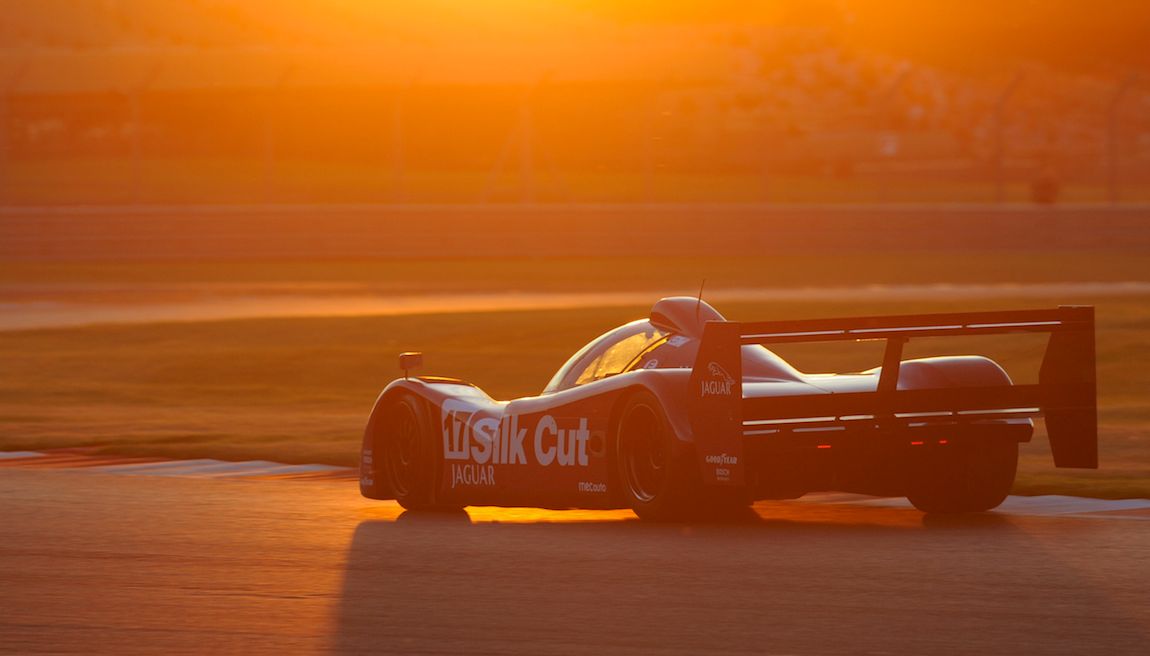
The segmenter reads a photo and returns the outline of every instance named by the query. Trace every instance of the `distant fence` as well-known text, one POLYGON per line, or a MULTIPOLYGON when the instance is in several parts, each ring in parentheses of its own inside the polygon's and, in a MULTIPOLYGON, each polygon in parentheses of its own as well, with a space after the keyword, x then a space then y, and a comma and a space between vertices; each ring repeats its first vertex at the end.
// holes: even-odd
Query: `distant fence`
POLYGON ((188 208, 97 208, 62 210, 8 210, 0 213, 0 262, 85 260, 97 261, 475 257, 769 256, 773 254, 860 253, 890 251, 1103 251, 1150 252, 1150 206, 1127 207, 932 206, 785 207, 756 205, 624 205, 502 206, 292 206, 188 208))
POLYGON ((898 69, 869 82, 800 82, 750 78, 592 80, 558 74, 532 81, 474 84, 428 80, 390 81, 311 77, 289 65, 249 70, 240 54, 144 52, 120 58, 56 54, 49 67, 43 55, 0 71, 0 205, 205 203, 758 202, 1150 202, 1150 76, 1122 75, 1074 87, 1074 78, 1019 74, 976 84, 925 69, 898 69), (172 62, 195 63, 187 72, 172 62))

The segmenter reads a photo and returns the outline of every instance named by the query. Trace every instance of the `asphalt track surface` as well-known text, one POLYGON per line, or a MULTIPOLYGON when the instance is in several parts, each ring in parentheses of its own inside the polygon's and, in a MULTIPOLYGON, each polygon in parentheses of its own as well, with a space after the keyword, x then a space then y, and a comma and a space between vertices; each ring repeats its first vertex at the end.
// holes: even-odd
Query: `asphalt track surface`
POLYGON ((1086 516, 1039 516, 1008 512, 945 521, 902 508, 833 503, 768 503, 740 521, 718 524, 646 525, 624 512, 470 509, 466 515, 420 515, 358 497, 354 480, 244 479, 214 476, 131 476, 86 468, 7 467, 0 469, 0 651, 19 653, 473 653, 1044 654, 1144 654, 1150 633, 1150 516, 1143 512, 1099 512, 1086 516))

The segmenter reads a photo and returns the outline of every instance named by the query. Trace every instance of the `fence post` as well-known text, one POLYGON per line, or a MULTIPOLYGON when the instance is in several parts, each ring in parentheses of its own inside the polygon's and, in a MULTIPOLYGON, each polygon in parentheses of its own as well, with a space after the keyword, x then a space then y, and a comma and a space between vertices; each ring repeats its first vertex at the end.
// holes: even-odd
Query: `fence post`
POLYGON ((0 206, 2 206, 7 197, 7 193, 9 185, 8 178, 8 165, 11 158, 10 137, 11 124, 10 119, 13 90, 11 80, 0 95, 0 206))
POLYGON ((498 180, 505 169, 509 169, 508 161, 517 153, 519 167, 520 203, 530 203, 535 201, 535 125, 533 107, 534 100, 537 89, 548 81, 546 74, 535 83, 524 88, 517 107, 515 120, 512 128, 497 157, 497 161, 490 171, 485 186, 481 202, 486 203, 493 197, 498 180))
POLYGON ((289 79, 295 70, 295 65, 289 64, 283 71, 274 84, 268 88, 267 93, 268 102, 267 106, 268 112, 264 119, 263 142, 263 195, 265 203, 272 203, 279 188, 277 183, 278 161, 278 135, 279 121, 278 102, 282 102, 282 93, 289 79))
POLYGON ((7 182, 7 165, 9 158, 9 120, 11 95, 6 88, 0 96, 0 207, 2 207, 7 196, 6 192, 7 182))
POLYGON ((667 77, 659 80, 651 91, 651 95, 640 104, 639 117, 642 122, 640 153, 642 202, 652 204, 657 203, 660 154, 666 144, 662 143, 664 129, 663 120, 663 109, 667 101, 668 89, 675 89, 677 81, 673 78, 667 77))
POLYGON ((129 95, 129 108, 131 128, 130 156, 131 166, 131 198, 133 204, 140 205, 142 201, 142 147, 140 134, 141 130, 141 100, 142 88, 137 87, 129 95))
POLYGON ((655 141, 657 137, 655 126, 659 110, 658 100, 651 100, 645 107, 648 116, 641 116, 643 126, 640 134, 641 142, 641 182, 642 202, 650 204, 654 203, 655 173, 655 141))
POLYGON ((29 61, 23 60, 7 81, 4 88, 0 94, 0 205, 4 204, 8 192, 13 191, 9 180, 10 164, 14 159, 13 155, 14 147, 10 137, 13 124, 13 99, 29 68, 29 61))
POLYGON ((143 199, 143 189, 142 100, 143 94, 149 90, 161 70, 159 65, 154 65, 135 88, 128 95, 131 129, 131 196, 133 204, 141 206, 143 199))
POLYGON ((1005 147, 1004 131, 1005 111, 1008 102, 1015 92, 1022 81, 1024 75, 1020 72, 1015 75, 999 97, 993 111, 993 124, 992 168, 994 180, 994 201, 1001 204, 1005 198, 1005 187, 1003 162, 1005 147))
POLYGON ((397 204, 405 202, 404 178, 405 174, 405 121, 406 97, 408 92, 414 83, 410 82, 406 88, 397 89, 391 104, 390 141, 390 185, 389 194, 391 202, 397 204))
MULTIPOLYGON (((898 123, 894 118, 895 109, 894 97, 905 83, 909 76, 911 69, 910 65, 902 65, 896 72, 884 89, 879 92, 875 98, 873 108, 881 128, 879 139, 879 154, 886 158, 892 158, 898 155, 900 136, 898 130, 898 123)), ((890 175, 889 171, 880 175, 878 181, 878 202, 883 203, 890 202, 890 175)))
POLYGON ((535 132, 533 102, 534 92, 528 92, 522 101, 519 113, 520 151, 519 155, 521 191, 521 202, 525 204, 532 203, 536 201, 534 149, 535 132))
POLYGON ((1124 96, 1133 85, 1136 80, 1136 75, 1130 72, 1118 84, 1111 98, 1107 112, 1107 135, 1106 142, 1107 198, 1110 203, 1118 203, 1121 198, 1120 163, 1120 147, 1119 110, 1124 96))

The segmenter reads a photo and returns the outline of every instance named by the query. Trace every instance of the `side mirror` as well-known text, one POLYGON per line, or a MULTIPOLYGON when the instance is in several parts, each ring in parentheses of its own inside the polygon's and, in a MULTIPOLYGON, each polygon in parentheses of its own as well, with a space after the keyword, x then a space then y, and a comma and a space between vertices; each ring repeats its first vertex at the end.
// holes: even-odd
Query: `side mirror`
POLYGON ((408 376, 410 371, 420 368, 423 363, 423 354, 420 352, 404 352, 399 355, 399 366, 404 372, 405 380, 408 376))

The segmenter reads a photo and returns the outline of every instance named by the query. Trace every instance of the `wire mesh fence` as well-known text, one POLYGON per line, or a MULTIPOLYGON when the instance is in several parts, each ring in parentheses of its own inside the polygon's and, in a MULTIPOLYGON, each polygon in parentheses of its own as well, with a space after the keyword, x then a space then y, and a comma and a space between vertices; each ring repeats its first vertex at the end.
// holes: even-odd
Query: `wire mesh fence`
POLYGON ((1010 68, 974 77, 881 57, 848 57, 833 49, 800 50, 767 67, 753 48, 729 44, 698 53, 694 67, 638 71, 623 65, 609 77, 601 71, 516 69, 502 79, 469 80, 465 74, 413 73, 378 51, 349 53, 323 67, 312 55, 241 50, 8 53, 0 58, 0 201, 3 205, 209 203, 593 203, 597 202, 870 203, 925 202, 1150 202, 1150 77, 1134 74, 1082 76, 1040 68, 1010 68))

